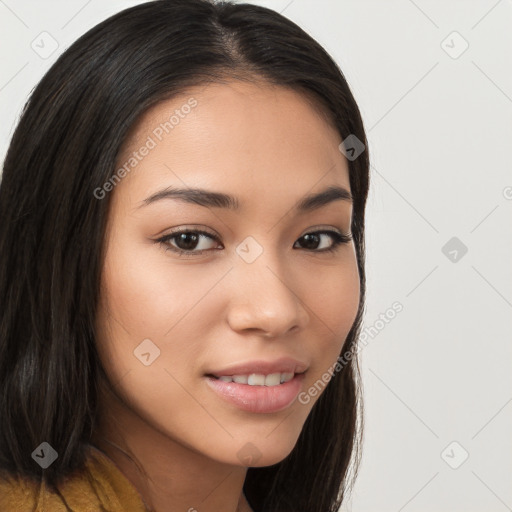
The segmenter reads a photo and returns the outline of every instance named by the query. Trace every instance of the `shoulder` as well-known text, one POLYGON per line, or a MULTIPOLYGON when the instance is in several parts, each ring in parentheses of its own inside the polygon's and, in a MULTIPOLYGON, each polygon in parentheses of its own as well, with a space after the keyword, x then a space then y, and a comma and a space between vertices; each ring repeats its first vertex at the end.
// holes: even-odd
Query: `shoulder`
POLYGON ((145 507, 140 496, 135 488, 119 469, 103 452, 91 446, 86 461, 86 468, 84 472, 68 476, 58 487, 59 493, 55 493, 48 489, 43 482, 38 482, 28 479, 10 478, 6 480, 0 479, 0 510, 23 512, 69 512, 70 508, 74 512, 89 512, 93 510, 101 510, 107 512, 145 512, 145 507))

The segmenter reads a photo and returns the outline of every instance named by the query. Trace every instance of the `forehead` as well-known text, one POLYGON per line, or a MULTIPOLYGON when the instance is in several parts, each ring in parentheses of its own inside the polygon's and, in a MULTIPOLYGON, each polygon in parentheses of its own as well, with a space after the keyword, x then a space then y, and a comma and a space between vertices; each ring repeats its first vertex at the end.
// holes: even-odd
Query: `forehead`
POLYGON ((170 115, 186 105, 191 98, 197 99, 198 105, 189 117, 195 118, 200 114, 203 122, 208 122, 210 116, 214 115, 219 122, 230 119, 248 118, 261 121, 254 128, 262 127, 271 123, 275 124, 280 121, 284 124, 293 119, 305 118, 316 125, 322 125, 339 136, 325 105, 310 90, 298 90, 280 85, 272 84, 257 77, 254 81, 227 79, 221 82, 215 82, 189 87, 185 90, 173 95, 171 99, 161 101, 147 110, 132 127, 127 140, 127 145, 131 143, 154 127, 156 123, 168 120, 170 115), (269 116, 272 111, 274 115, 269 116))
POLYGON ((126 164, 140 148, 150 147, 117 189, 128 187, 151 193, 159 185, 174 185, 227 190, 231 188, 234 192, 249 189, 252 196, 262 194, 271 199, 270 189, 276 191, 275 198, 305 194, 318 186, 338 185, 350 190, 348 162, 338 147, 342 139, 320 104, 311 96, 291 89, 259 82, 255 83, 234 80, 226 83, 215 83, 193 87, 168 100, 162 101, 148 110, 132 129, 117 161, 118 166, 126 164))

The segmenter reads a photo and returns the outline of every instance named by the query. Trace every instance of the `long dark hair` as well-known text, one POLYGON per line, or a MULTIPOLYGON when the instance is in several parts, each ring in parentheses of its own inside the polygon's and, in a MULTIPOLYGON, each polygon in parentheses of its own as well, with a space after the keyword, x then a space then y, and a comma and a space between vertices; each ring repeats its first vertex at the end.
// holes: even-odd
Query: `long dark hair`
MULTIPOLYGON (((260 80, 294 89, 314 98, 344 139, 352 134, 368 147, 359 109, 339 67, 319 44, 294 23, 270 9, 247 4, 201 0, 157 0, 129 8, 100 23, 77 40, 58 59, 30 95, 7 152, 0 189, 0 476, 14 475, 43 481, 54 490, 63 477, 82 468, 97 418, 99 361, 95 346, 95 323, 104 250, 104 238, 110 195, 99 201, 93 193, 113 176, 118 152, 138 118, 150 107, 193 86, 232 78, 260 80), (44 440, 58 451, 58 459, 42 471, 30 454, 44 440)), ((362 412, 359 368, 355 356, 336 372, 309 415, 297 443, 289 456, 273 467, 249 468, 243 490, 256 511, 285 512, 304 510, 311 512, 337 511, 358 470, 362 441, 362 412)), ((360 302, 357 316, 341 351, 355 351, 362 320, 365 297, 364 215, 369 183, 369 158, 367 148, 357 159, 349 159, 350 184, 354 200, 352 229, 360 278, 360 302)))

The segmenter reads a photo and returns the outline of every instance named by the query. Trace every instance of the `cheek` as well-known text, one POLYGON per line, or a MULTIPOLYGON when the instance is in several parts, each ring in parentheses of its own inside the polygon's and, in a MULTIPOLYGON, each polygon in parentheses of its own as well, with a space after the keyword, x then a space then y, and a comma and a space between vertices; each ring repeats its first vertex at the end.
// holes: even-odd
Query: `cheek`
POLYGON ((178 377, 189 377, 185 371, 201 354, 201 342, 198 332, 208 332, 210 322, 219 315, 205 314, 206 296, 223 273, 223 269, 217 272, 180 262, 167 258, 163 248, 148 248, 148 242, 125 244, 120 239, 111 239, 107 253, 102 281, 102 299, 98 315, 98 333, 105 333, 101 341, 102 357, 118 375, 131 369, 138 371, 141 365, 135 354, 142 342, 151 347, 145 339, 155 344, 158 357, 150 368, 173 369, 178 377))
POLYGON ((318 360, 313 372, 317 376, 333 365, 340 354, 347 336, 356 318, 359 306, 360 294, 360 279, 356 260, 355 256, 335 269, 330 268, 316 274, 315 286, 310 287, 310 292, 304 296, 308 298, 305 302, 310 309, 311 319, 318 324, 319 332, 324 334, 317 337, 317 344, 314 348, 318 360))
POLYGON ((187 405, 196 416, 201 413, 179 383, 189 379, 192 362, 197 360, 199 346, 189 341, 195 337, 191 329, 197 329, 197 322, 188 322, 188 315, 200 298, 201 285, 190 286, 194 279, 193 271, 181 269, 179 265, 170 266, 159 251, 149 251, 147 245, 142 247, 132 244, 129 249, 116 240, 112 240, 107 253, 102 281, 102 294, 97 317, 98 337, 98 352, 111 382, 125 402, 152 422, 176 428, 170 404, 179 405, 184 415, 189 413, 187 405), (153 252, 160 257, 155 258, 153 252))
POLYGON ((182 328, 187 322, 181 321, 207 291, 216 276, 201 276, 189 266, 172 263, 166 256, 163 248, 159 248, 154 242, 146 241, 136 244, 132 242, 129 247, 121 242, 114 242, 105 262, 105 272, 103 278, 105 295, 108 300, 108 308, 112 315, 130 335, 133 340, 154 337, 160 339, 170 336, 175 326, 182 328), (153 248, 147 246, 153 244, 153 248))

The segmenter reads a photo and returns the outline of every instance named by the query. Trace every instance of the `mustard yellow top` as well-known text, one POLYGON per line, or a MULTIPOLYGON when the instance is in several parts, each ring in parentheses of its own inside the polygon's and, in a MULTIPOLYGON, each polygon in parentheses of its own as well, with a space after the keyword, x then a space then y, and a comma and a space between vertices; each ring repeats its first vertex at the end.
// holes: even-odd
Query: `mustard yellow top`
POLYGON ((27 482, 12 478, 8 481, 0 480, 0 512, 148 512, 139 493, 133 485, 124 475, 111 459, 92 445, 86 460, 86 472, 69 479, 58 487, 62 497, 48 489, 43 482, 39 483, 27 482))

